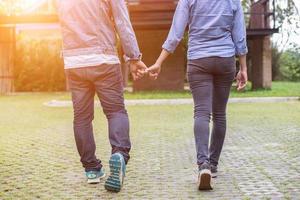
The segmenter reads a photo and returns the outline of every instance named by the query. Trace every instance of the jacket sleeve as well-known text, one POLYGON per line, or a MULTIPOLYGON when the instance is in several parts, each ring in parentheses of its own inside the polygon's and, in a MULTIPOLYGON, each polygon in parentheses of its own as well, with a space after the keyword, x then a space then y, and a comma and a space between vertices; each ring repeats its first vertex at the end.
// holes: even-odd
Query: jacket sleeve
POLYGON ((235 45, 236 53, 236 55, 244 55, 248 53, 247 42, 246 35, 246 31, 244 15, 242 7, 241 2, 240 0, 237 0, 235 1, 236 5, 236 10, 234 14, 234 19, 232 33, 232 38, 235 45))
POLYGON ((136 37, 130 19, 128 10, 126 4, 125 0, 110 0, 111 7, 114 20, 117 32, 120 39, 121 43, 124 53, 124 58, 126 62, 132 60, 139 60, 141 59, 141 55, 136 37))
POLYGON ((171 53, 173 53, 177 47, 180 42, 183 38, 185 31, 187 25, 189 20, 189 5, 187 0, 180 0, 178 3, 173 19, 172 25, 167 38, 165 42, 162 47, 164 49, 171 53))

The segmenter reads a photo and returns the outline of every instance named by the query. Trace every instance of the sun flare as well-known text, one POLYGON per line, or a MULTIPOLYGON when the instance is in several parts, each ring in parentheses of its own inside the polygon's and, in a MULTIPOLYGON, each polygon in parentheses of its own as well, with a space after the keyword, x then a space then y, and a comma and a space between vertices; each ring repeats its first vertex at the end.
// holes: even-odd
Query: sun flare
POLYGON ((20 2, 23 9, 28 9, 34 5, 35 4, 41 1, 42 0, 21 0, 20 2))

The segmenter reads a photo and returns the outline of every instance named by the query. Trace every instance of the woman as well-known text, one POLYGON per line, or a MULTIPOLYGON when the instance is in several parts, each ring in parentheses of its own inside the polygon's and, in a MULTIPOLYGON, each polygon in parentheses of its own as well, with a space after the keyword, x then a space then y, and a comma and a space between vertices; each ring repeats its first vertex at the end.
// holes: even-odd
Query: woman
POLYGON ((179 43, 182 39, 187 25, 189 26, 188 59, 188 64, 187 75, 194 101, 194 132, 197 151, 197 163, 199 167, 199 177, 198 186, 200 190, 205 189, 212 189, 211 178, 216 176, 218 164, 225 136, 226 128, 226 108, 230 92, 231 86, 236 74, 235 55, 239 56, 240 70, 237 76, 237 89, 241 90, 247 85, 247 76, 246 55, 248 51, 246 41, 246 35, 243 12, 240 0, 180 0, 177 7, 170 32, 166 41, 163 45, 163 49, 155 64, 148 69, 149 74, 151 78, 157 79, 164 61, 176 48, 179 43), (210 145, 208 145, 209 141, 209 125, 212 114, 213 126, 210 145))

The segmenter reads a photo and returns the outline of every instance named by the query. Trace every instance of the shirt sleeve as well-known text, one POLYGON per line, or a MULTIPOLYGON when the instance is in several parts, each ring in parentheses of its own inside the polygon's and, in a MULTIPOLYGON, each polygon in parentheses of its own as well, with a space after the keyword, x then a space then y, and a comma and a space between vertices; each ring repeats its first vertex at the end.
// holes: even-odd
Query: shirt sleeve
POLYGON ((248 52, 246 34, 246 29, 245 24, 244 15, 242 7, 241 2, 240 0, 236 0, 237 8, 234 15, 234 20, 232 32, 232 38, 235 45, 236 53, 236 55, 246 55, 248 52))
POLYGON ((178 45, 182 39, 184 35, 186 27, 188 23, 189 19, 189 5, 187 0, 180 0, 178 3, 173 19, 172 25, 170 31, 166 40, 162 47, 164 49, 171 53, 173 53, 178 45))
POLYGON ((111 7, 117 32, 119 37, 121 41, 121 43, 124 53, 124 58, 126 62, 132 60, 140 60, 141 56, 141 55, 136 37, 130 19, 128 11, 125 0, 110 0, 111 7))

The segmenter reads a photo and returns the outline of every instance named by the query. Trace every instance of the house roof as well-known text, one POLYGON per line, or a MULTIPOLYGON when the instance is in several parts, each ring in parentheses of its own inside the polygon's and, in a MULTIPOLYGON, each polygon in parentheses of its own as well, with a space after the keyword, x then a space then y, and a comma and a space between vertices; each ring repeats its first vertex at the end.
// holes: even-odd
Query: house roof
MULTIPOLYGON (((129 0, 129 9, 131 14, 131 18, 133 25, 136 29, 169 29, 171 24, 175 8, 176 8, 175 0, 139 0, 138 3, 132 3, 138 1, 134 0, 129 0), (157 6, 158 1, 159 3, 160 6, 157 6)), ((22 16, 0 16, 0 24, 10 24, 33 23, 57 23, 58 19, 57 15, 53 13, 47 13, 45 14, 40 12, 41 8, 46 9, 42 6, 49 5, 45 3, 53 2, 53 0, 40 0, 38 4, 35 4, 29 11, 28 9, 29 14, 22 16), (35 12, 38 11, 38 13, 35 12)), ((257 27, 254 29, 253 27, 249 28, 248 26, 247 35, 253 37, 270 35, 279 31, 275 28, 257 27)))

